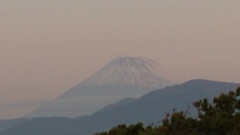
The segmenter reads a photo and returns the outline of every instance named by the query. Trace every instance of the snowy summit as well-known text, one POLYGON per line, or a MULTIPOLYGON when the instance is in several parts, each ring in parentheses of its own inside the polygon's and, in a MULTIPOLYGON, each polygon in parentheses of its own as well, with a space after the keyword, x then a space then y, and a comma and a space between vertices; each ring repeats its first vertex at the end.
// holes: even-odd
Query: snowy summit
POLYGON ((161 77, 159 68, 160 69, 159 65, 152 60, 147 58, 139 57, 118 57, 105 66, 97 72, 82 82, 83 85, 95 85, 99 86, 108 85, 117 85, 115 84, 123 85, 127 85, 157 89, 172 85, 172 82, 168 80, 161 77))

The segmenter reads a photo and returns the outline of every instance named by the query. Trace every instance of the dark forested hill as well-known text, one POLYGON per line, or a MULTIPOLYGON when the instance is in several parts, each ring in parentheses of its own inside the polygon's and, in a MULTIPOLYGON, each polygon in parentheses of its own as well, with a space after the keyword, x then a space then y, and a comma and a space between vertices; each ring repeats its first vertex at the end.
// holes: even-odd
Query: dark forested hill
POLYGON ((120 124, 105 132, 99 133, 94 134, 97 135, 239 135, 240 133, 240 86, 235 90, 227 93, 221 94, 217 96, 210 100, 205 98, 197 101, 193 103, 195 108, 199 111, 197 117, 192 117, 188 115, 188 111, 177 111, 175 110, 166 114, 165 118, 161 122, 161 124, 144 126, 143 123, 131 124, 132 125, 120 124))
POLYGON ((119 103, 111 105, 104 109, 104 108, 90 116, 82 117, 73 119, 61 118, 37 118, 18 124, 4 132, 0 134, 3 135, 57 135, 90 135, 94 133, 107 130, 116 125, 121 124, 129 124, 133 123, 142 122, 147 125, 151 123, 161 121, 165 117, 165 113, 169 111, 170 113, 174 108, 177 110, 185 110, 189 107, 189 111, 192 115, 196 115, 196 111, 192 104, 193 102, 203 98, 207 98, 209 99, 221 93, 225 93, 231 90, 236 90, 234 89, 240 85, 236 83, 219 82, 204 80, 193 80, 185 83, 168 87, 158 90, 149 93, 145 95, 138 99, 132 100, 128 103, 123 102, 124 104, 119 103))

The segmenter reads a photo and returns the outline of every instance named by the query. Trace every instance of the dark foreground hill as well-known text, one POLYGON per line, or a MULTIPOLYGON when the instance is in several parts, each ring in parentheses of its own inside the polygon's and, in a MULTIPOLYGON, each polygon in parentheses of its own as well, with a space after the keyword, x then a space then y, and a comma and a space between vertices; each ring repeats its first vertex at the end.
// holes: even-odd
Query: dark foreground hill
POLYGON ((133 124, 129 125, 123 124, 118 125, 107 131, 100 133, 94 135, 239 135, 240 133, 240 86, 234 91, 230 91, 229 93, 221 94, 215 97, 211 100, 205 99, 205 98, 198 101, 194 102, 194 106, 198 111, 198 117, 193 117, 189 116, 187 111, 175 111, 167 113, 163 120, 162 119, 161 124, 155 124, 149 125, 145 127, 142 123, 133 124))
POLYGON ((112 127, 121 124, 129 124, 133 123, 142 122, 146 125, 156 122, 161 121, 165 116, 165 112, 171 112, 174 108, 178 110, 184 110, 190 107, 189 110, 192 115, 196 115, 196 111, 194 111, 192 104, 193 102, 203 98, 212 98, 217 95, 221 93, 225 93, 230 90, 234 90, 240 85, 236 83, 219 82, 204 80, 193 80, 185 83, 168 87, 148 93, 140 98, 126 102, 121 101, 121 103, 113 104, 110 107, 104 108, 90 116, 75 118, 59 118, 55 117, 47 118, 36 118, 17 124, 11 128, 1 133, 1 135, 90 135, 102 131, 106 131, 112 127))

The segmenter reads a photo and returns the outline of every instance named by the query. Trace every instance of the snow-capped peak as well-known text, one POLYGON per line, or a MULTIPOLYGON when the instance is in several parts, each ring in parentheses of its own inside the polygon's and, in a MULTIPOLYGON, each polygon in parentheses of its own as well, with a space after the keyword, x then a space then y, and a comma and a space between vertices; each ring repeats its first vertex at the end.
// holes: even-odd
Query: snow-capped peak
POLYGON ((105 85, 113 85, 117 84, 122 85, 127 85, 143 87, 152 88, 161 88, 172 84, 171 82, 161 77, 159 73, 159 66, 153 61, 151 59, 139 57, 118 57, 105 66, 94 74, 82 82, 81 84, 88 85, 96 85, 100 86, 105 85))

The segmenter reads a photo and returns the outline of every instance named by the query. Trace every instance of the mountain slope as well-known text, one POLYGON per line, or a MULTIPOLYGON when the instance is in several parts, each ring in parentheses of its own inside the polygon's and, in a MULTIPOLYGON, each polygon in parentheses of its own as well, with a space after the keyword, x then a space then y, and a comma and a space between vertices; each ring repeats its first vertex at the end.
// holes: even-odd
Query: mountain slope
POLYGON ((94 133, 102 131, 106 131, 114 126, 124 123, 128 124, 135 123, 140 121, 146 124, 150 124, 153 122, 158 122, 165 116, 165 112, 170 111, 174 108, 178 110, 184 110, 190 106, 190 110, 189 110, 192 115, 196 115, 195 109, 192 106, 192 102, 196 101, 202 98, 212 98, 217 95, 224 92, 228 92, 230 90, 235 90, 240 84, 234 83, 220 82, 204 80, 193 80, 185 83, 168 87, 158 90, 146 94, 140 98, 133 100, 129 99, 129 103, 122 101, 120 103, 112 104, 110 107, 104 108, 97 112, 92 115, 79 118, 70 119, 68 118, 40 118, 31 120, 25 123, 21 123, 6 131, 0 134, 3 135, 40 135, 42 134, 47 135, 51 135, 55 134, 60 135, 69 135, 67 134, 76 135, 82 134, 87 135, 91 135, 94 133))
POLYGON ((94 74, 71 89, 59 97, 29 114, 25 117, 39 117, 44 116, 48 117, 50 116, 71 117, 75 117, 81 115, 88 115, 109 104, 120 100, 127 97, 139 97, 148 92, 157 89, 172 85, 172 82, 165 79, 161 77, 160 73, 159 66, 151 60, 146 58, 136 57, 120 57, 113 60, 94 74))
POLYGON ((10 128, 15 125, 24 121, 26 119, 21 118, 19 119, 14 119, 0 120, 0 133, 8 129, 9 128, 10 128))

